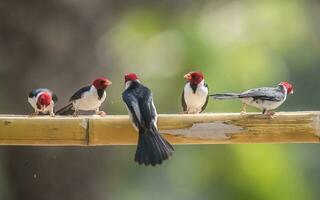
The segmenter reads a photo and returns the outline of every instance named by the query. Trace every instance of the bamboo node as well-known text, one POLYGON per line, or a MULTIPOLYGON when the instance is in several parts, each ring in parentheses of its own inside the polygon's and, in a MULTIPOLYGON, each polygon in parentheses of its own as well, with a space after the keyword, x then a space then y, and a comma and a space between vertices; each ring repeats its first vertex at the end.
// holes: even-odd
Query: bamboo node
POLYGON ((314 118, 313 122, 313 126, 315 129, 315 135, 320 138, 320 115, 316 115, 314 118))

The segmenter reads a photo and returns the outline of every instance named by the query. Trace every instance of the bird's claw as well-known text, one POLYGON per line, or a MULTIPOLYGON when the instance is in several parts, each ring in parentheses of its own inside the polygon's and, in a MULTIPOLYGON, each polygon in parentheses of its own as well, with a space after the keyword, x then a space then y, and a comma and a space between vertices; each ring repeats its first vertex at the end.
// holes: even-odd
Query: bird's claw
POLYGON ((55 117, 55 113, 50 113, 50 117, 55 117))
POLYGON ((39 113, 38 112, 34 112, 34 113, 29 114, 29 117, 34 117, 39 115, 39 113))
POLYGON ((269 111, 265 114, 272 119, 276 117, 275 114, 277 113, 273 111, 269 111))
POLYGON ((107 115, 107 113, 103 111, 98 111, 97 110, 96 115, 105 116, 107 115))
POLYGON ((242 103, 242 108, 240 116, 241 114, 242 116, 246 114, 246 106, 248 106, 244 103, 242 103))

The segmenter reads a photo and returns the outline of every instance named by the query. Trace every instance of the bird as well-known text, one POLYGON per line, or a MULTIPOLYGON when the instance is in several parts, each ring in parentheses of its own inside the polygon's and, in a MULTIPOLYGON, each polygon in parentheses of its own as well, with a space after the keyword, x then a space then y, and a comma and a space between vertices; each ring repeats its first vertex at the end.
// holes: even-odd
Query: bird
POLYGON ((248 105, 260 109, 264 115, 272 116, 276 113, 272 110, 274 110, 284 103, 286 99, 288 94, 293 94, 294 92, 292 83, 286 82, 281 82, 275 87, 264 87, 251 89, 246 91, 242 93, 226 93, 209 95, 212 97, 219 100, 228 99, 242 99, 242 114, 246 114, 246 106, 248 105))
POLYGON ((197 114, 203 112, 207 106, 209 97, 209 90, 208 86, 205 82, 203 73, 199 72, 190 72, 186 74, 185 73, 184 77, 187 81, 187 82, 184 87, 181 98, 182 105, 184 114, 197 114))
POLYGON ((61 115, 73 115, 74 117, 78 116, 78 111, 81 110, 87 111, 94 110, 96 114, 102 116, 106 115, 105 111, 100 111, 100 107, 103 102, 105 101, 106 97, 106 88, 112 84, 112 83, 109 79, 102 77, 94 80, 92 84, 88 86, 86 86, 80 89, 73 94, 69 100, 70 103, 56 112, 56 114, 61 115))
POLYGON ((140 83, 137 75, 133 73, 125 74, 125 89, 122 95, 123 100, 125 103, 133 126, 138 133, 138 142, 134 160, 140 165, 143 164, 147 166, 151 164, 153 166, 162 164, 163 161, 168 159, 172 154, 174 150, 171 144, 164 139, 160 134, 157 127, 157 113, 156 108, 154 104, 151 90, 140 83))
POLYGON ((45 88, 37 88, 39 89, 34 89, 29 93, 28 97, 28 101, 33 108, 34 108, 35 112, 30 115, 31 116, 39 115, 40 113, 44 114, 48 114, 53 117, 55 116, 54 111, 54 106, 55 104, 58 100, 57 96, 50 90, 45 88))

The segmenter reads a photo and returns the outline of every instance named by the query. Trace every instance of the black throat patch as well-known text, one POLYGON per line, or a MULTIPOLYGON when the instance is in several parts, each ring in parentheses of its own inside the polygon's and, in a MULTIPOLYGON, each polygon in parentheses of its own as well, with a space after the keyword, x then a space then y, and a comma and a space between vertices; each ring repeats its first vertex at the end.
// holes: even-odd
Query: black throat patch
POLYGON ((197 89, 198 85, 190 82, 190 86, 192 89, 194 94, 195 94, 197 89))
POLYGON ((98 95, 98 99, 101 100, 102 96, 103 97, 105 90, 106 89, 98 89, 97 91, 98 95))

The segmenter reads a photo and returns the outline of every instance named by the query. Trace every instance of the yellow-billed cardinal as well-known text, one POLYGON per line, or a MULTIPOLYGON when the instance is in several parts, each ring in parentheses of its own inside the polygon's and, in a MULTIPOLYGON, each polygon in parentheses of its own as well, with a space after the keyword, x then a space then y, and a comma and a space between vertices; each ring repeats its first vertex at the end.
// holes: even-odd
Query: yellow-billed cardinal
POLYGON ((125 90, 122 94, 123 101, 124 101, 127 107, 129 115, 135 129, 138 131, 139 135, 138 143, 135 156, 135 161, 141 164, 149 165, 150 164, 153 166, 160 164, 165 160, 169 158, 172 154, 174 150, 170 143, 169 143, 162 137, 158 131, 157 124, 157 112, 153 102, 152 94, 149 88, 146 87, 141 84, 136 74, 133 73, 125 75, 125 90))
POLYGON ((82 110, 86 111, 95 110, 96 115, 102 115, 100 116, 107 114, 104 112, 99 110, 100 107, 106 98, 106 91, 105 91, 108 86, 112 84, 112 82, 106 78, 98 78, 93 81, 92 85, 91 85, 84 87, 79 90, 74 94, 72 96, 69 100, 70 103, 66 106, 57 111, 56 114, 63 115, 72 115, 77 116, 77 111, 82 110))
POLYGON ((184 87, 181 98, 182 100, 183 113, 190 114, 197 114, 203 112, 206 107, 208 103, 208 97, 209 99, 208 93, 209 93, 208 89, 208 85, 205 83, 204 76, 201 72, 189 72, 189 73, 184 76, 184 77, 187 81, 187 82, 184 87))
POLYGON ((222 99, 233 99, 238 98, 242 99, 243 104, 242 109, 242 114, 246 114, 246 106, 249 105, 253 107, 258 108, 262 110, 262 114, 265 114, 271 116, 275 114, 275 112, 271 111, 277 108, 285 102, 288 93, 289 94, 293 94, 293 85, 287 82, 280 82, 277 87, 266 87, 251 89, 242 93, 231 93, 215 94, 211 95, 213 98, 221 100, 222 99))
POLYGON ((28 97, 28 101, 33 108, 34 108, 35 112, 30 115, 37 115, 40 113, 47 114, 49 113, 51 117, 55 115, 53 110, 54 106, 58 99, 56 95, 51 91, 49 89, 43 88, 38 88, 40 89, 35 89, 30 92, 28 97))

